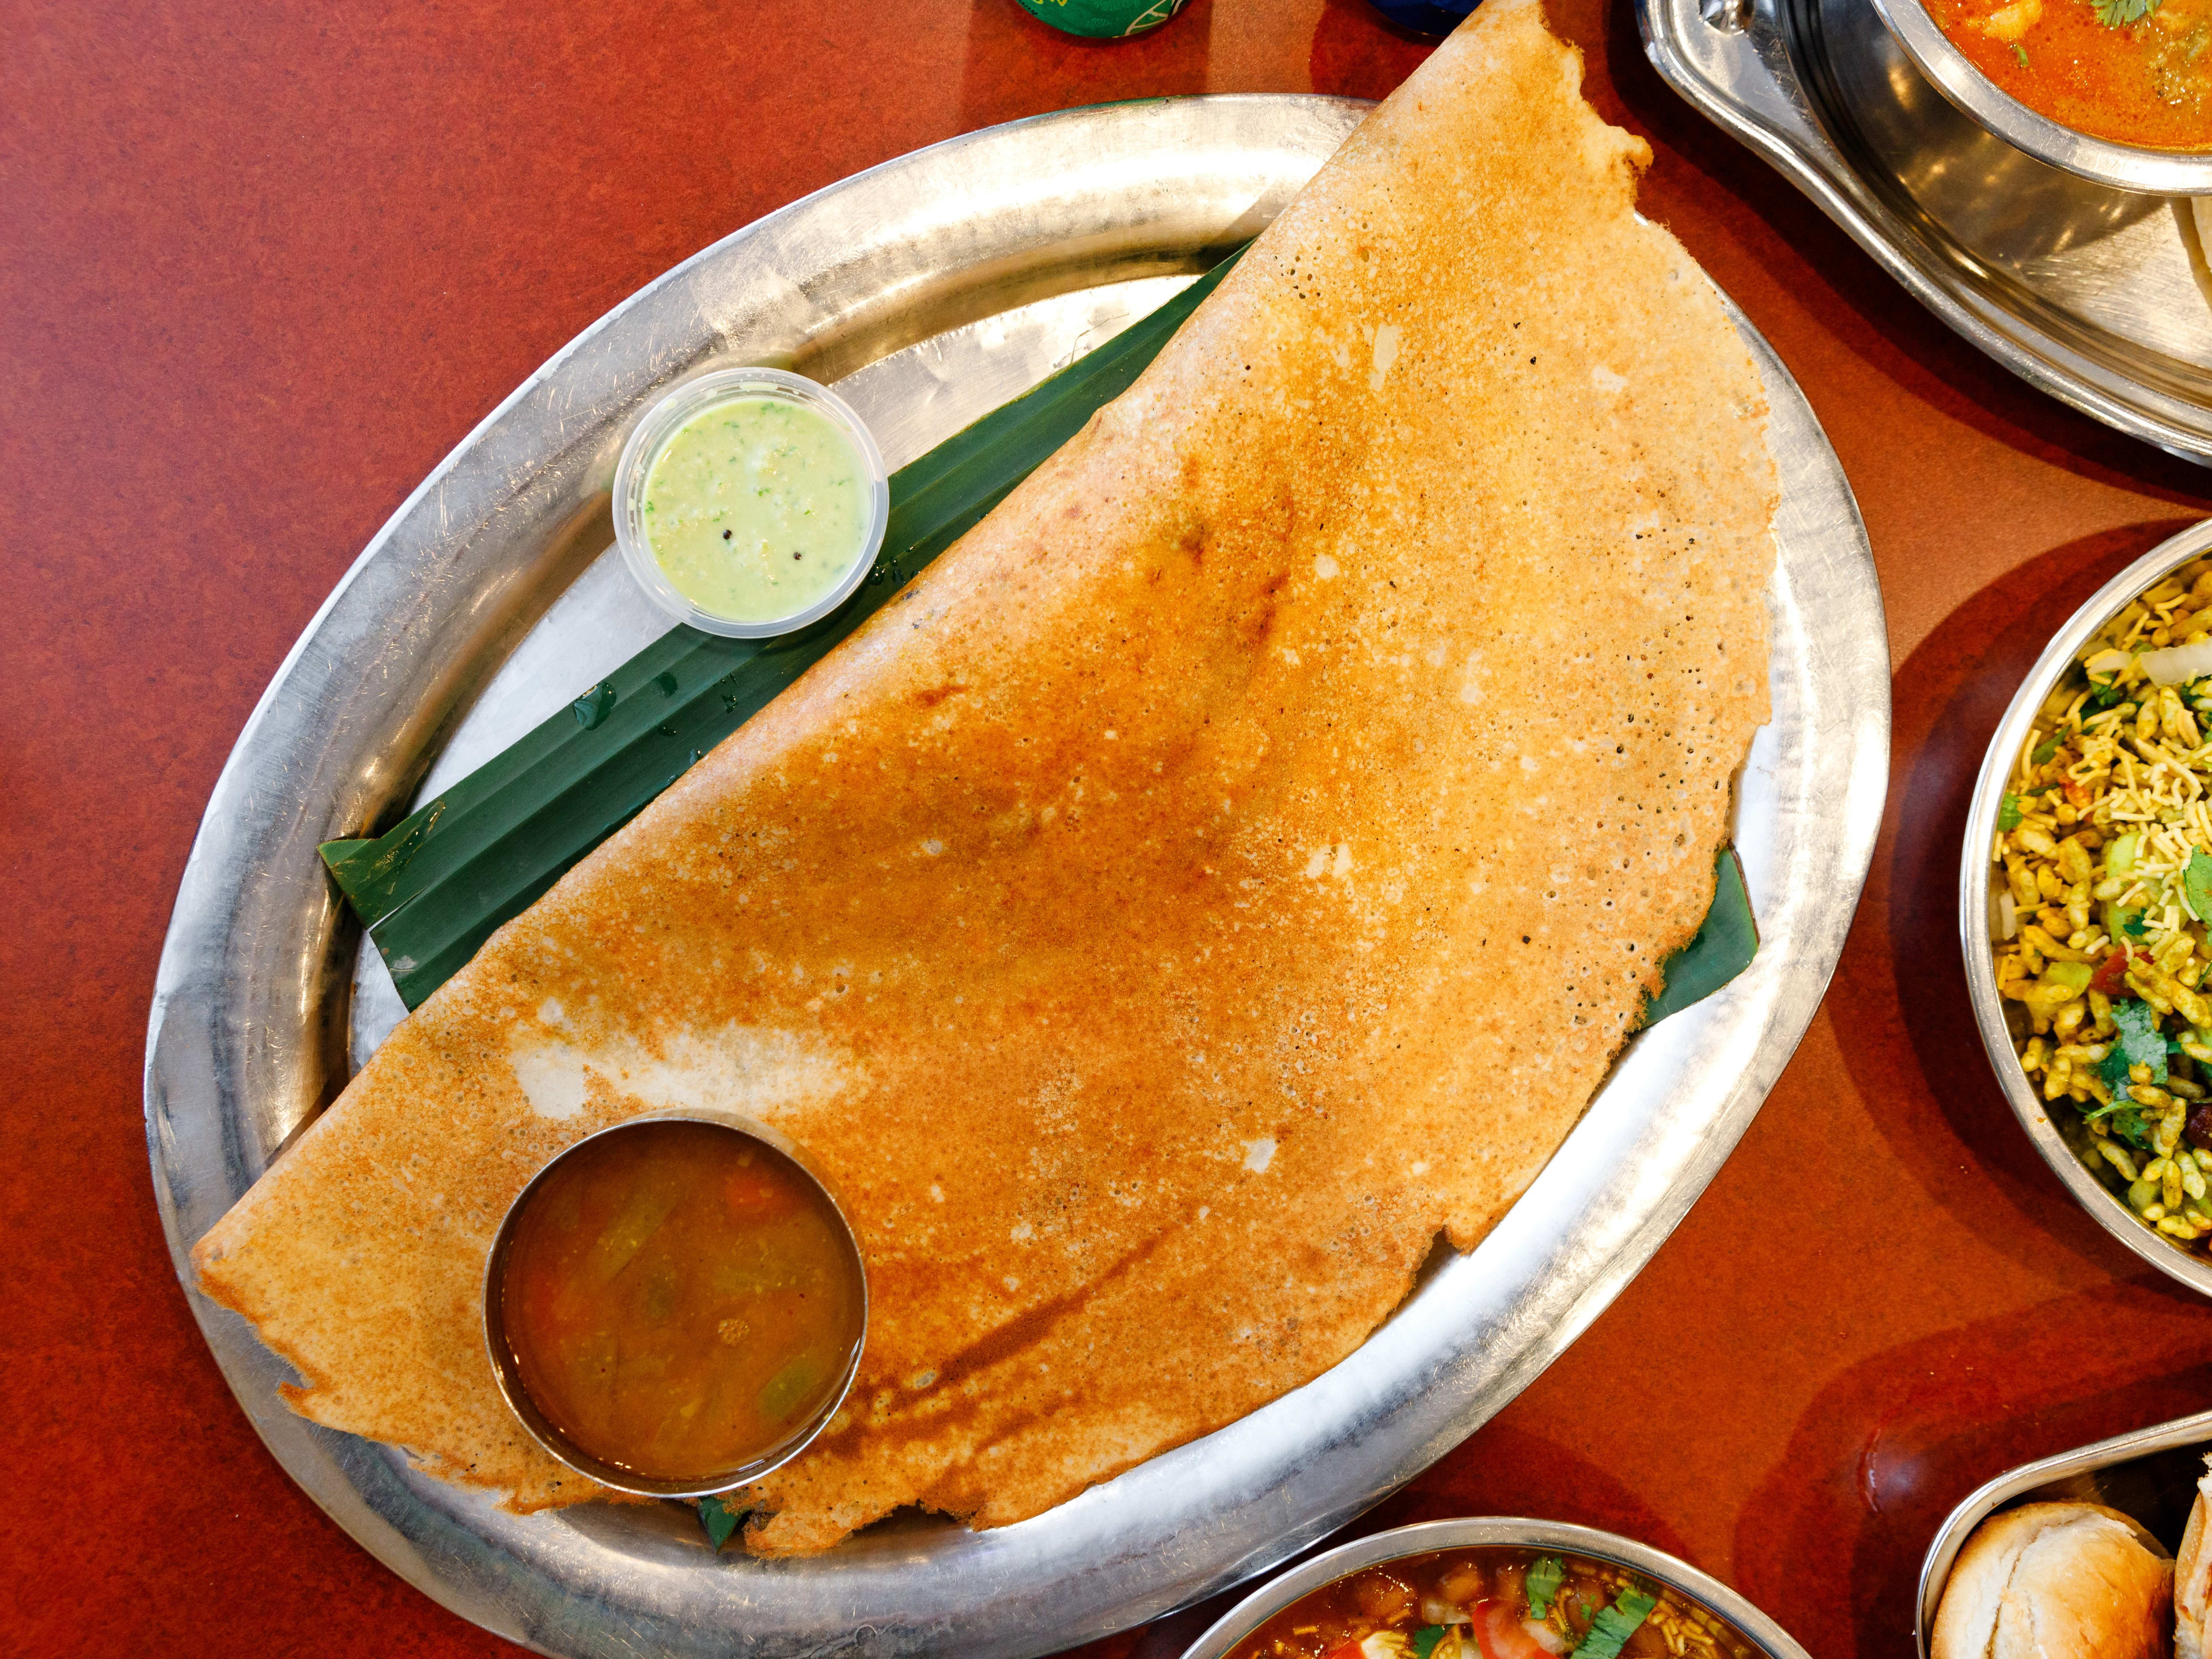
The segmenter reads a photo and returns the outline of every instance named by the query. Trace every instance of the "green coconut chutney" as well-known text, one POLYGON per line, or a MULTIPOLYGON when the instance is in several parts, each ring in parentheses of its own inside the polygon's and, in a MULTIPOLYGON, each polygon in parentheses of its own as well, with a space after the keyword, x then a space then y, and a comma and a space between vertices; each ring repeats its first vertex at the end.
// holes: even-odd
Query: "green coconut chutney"
POLYGON ((702 611, 736 622, 768 623, 800 613, 834 591, 860 555, 870 507, 868 474, 854 444, 833 422, 805 405, 771 397, 743 396, 708 406, 692 416, 660 447, 647 471, 641 513, 647 545, 676 590, 702 611))

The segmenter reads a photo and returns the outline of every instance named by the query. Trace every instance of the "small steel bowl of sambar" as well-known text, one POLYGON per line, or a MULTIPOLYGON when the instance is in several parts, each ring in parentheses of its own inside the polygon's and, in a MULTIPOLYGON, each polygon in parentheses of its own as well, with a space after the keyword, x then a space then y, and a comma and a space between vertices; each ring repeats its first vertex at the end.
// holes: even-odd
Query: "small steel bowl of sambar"
POLYGON ((682 1109, 645 1114, 585 1135, 539 1169, 507 1209, 488 1254, 483 1294, 486 1346, 499 1389, 520 1422, 548 1455, 601 1486, 640 1496, 694 1499, 756 1481, 798 1455, 836 1415, 858 1370, 868 1321, 866 1266, 858 1238, 827 1183, 787 1139, 762 1124, 732 1115, 682 1109))

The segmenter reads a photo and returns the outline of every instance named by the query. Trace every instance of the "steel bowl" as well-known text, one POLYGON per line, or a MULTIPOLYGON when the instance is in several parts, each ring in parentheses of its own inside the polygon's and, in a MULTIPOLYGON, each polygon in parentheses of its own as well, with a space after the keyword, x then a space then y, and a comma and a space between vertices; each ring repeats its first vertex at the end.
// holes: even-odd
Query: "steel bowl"
POLYGON ((2212 153, 2186 152, 2130 145, 2081 133, 2031 108, 1997 87, 1953 43, 1922 0, 1872 0, 1877 15, 1922 73, 1954 104, 1991 133, 2034 158, 2104 185, 2129 191, 2162 196, 2212 195, 2212 153))
POLYGON ((1247 1596, 1214 1623, 1184 1653, 1182 1659, 1221 1659, 1277 1613, 1316 1589, 1363 1569, 1431 1552, 1474 1547, 1499 1547, 1547 1550, 1614 1563, 1667 1585, 1720 1620, 1750 1649, 1775 1659, 1808 1659, 1805 1650, 1769 1617, 1725 1584, 1668 1554, 1614 1534, 1581 1526, 1519 1517, 1481 1517, 1437 1521, 1405 1526, 1358 1540, 1322 1553, 1247 1596))
POLYGON ((2016 1467, 1984 1483, 1958 1504, 1939 1528, 1924 1559, 1918 1587, 1916 1636, 1922 1659, 1931 1654, 1935 1621, 1952 1569, 1972 1532, 1992 1513, 2022 1503, 2089 1501, 2118 1510, 2170 1551, 2177 1553, 2212 1443, 2212 1411, 2148 1427, 2016 1467))
POLYGON ((788 1139, 766 1126, 735 1115, 678 1109, 638 1115, 583 1137, 550 1159, 526 1183, 507 1209, 487 1253, 483 1300, 485 1346, 499 1390, 514 1415, 541 1448, 561 1463, 602 1486, 639 1497, 697 1499, 757 1481, 799 1455, 835 1417, 851 1389, 865 1346, 869 1308, 865 1257, 856 1234, 831 1188, 788 1139), (738 1468, 711 1471, 687 1480, 655 1480, 598 1458, 574 1443, 539 1409, 520 1379, 505 1330, 504 1266, 517 1219, 547 1176, 585 1147, 653 1122, 696 1121, 741 1135, 799 1175, 824 1200, 850 1252, 860 1292, 860 1331, 835 1387, 811 1414, 758 1456, 738 1468))
POLYGON ((2042 703, 2073 664, 2079 648, 2121 609, 2173 570, 2212 549, 2212 519, 2169 538, 2129 566, 2095 593, 2051 639, 2010 702, 1988 747, 1972 793, 1961 853, 1960 899, 1961 940, 1970 998, 1984 1048, 2009 1104, 2046 1162, 2097 1222, 2146 1263, 2202 1292, 2212 1295, 2212 1263, 2145 1224, 2108 1188, 2067 1143, 2019 1062, 2005 1005, 1999 995, 1993 966, 1997 885, 1990 856, 2006 785, 2042 703))

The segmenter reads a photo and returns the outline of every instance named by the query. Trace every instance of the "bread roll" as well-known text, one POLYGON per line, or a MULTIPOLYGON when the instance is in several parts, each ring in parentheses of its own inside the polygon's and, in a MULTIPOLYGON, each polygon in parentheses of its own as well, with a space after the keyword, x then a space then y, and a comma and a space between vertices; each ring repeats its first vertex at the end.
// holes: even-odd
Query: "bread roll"
POLYGON ((2030 1504, 1992 1516, 1976 1530, 1952 1570, 1936 1620, 1931 1659, 2165 1659, 2169 1654, 2175 1564, 2133 1520, 2104 1506, 2081 1503, 2030 1504))
POLYGON ((2178 1659, 2203 1659, 2208 1611, 2212 1611, 2212 1550, 2207 1550, 2207 1494, 2212 1491, 2212 1474, 2208 1474, 2201 1482, 2182 1542, 2175 1570, 2175 1650, 2178 1659))

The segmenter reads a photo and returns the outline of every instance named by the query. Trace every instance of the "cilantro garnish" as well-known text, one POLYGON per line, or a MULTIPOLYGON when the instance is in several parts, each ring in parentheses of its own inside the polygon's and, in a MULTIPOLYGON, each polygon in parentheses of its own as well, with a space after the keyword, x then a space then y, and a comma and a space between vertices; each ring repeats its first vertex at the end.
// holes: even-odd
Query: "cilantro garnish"
POLYGON ((2100 711, 2111 708, 2124 700, 2125 695, 2113 680, 2098 681, 2094 679, 2089 682, 2093 689, 2090 698, 2091 703, 2100 711))
POLYGON ((2053 757, 2063 745, 2063 738, 2055 734, 2037 747, 2031 756, 2032 763, 2040 766, 2053 757))
POLYGON ((2029 66, 2027 55, 2021 44, 2015 41, 2010 44, 2010 48, 2021 67, 2025 69, 2029 66))
POLYGON ((2160 0, 2093 0, 2093 7, 2100 22, 2109 27, 2128 27, 2147 19, 2157 10, 2160 0))
POLYGON ((1612 1606, 1600 1611, 1593 1621, 1590 1632, 1576 1650, 1577 1659, 1616 1659, 1626 1642, 1657 1604, 1657 1595, 1630 1587, 1621 1591, 1612 1606))
POLYGON ((1415 1659, 1429 1659, 1434 1649, 1447 1632, 1446 1626, 1430 1626, 1415 1632, 1412 1638, 1412 1645, 1415 1659))
POLYGON ((2182 873, 2183 900, 2199 921, 2212 921, 2212 857, 2200 848, 2193 849, 2182 873))
POLYGON ((1529 1569, 1525 1583, 1529 1618, 1540 1620, 1547 1617, 1564 1577, 1563 1562, 1558 1558, 1546 1556, 1539 1559, 1529 1569))
POLYGON ((2018 795, 2008 793, 2002 795, 1997 824, 2000 833, 2008 833, 2019 826, 2022 815, 2018 795))

